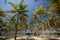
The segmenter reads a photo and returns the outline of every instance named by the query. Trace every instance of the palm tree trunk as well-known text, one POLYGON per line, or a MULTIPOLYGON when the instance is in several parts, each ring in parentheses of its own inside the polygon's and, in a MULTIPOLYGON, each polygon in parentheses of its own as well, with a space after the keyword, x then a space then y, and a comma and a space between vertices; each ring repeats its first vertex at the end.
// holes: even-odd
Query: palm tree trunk
POLYGON ((26 30, 25 28, 25 32, 26 34, 26 30))
MULTIPOLYGON (((44 36, 44 27, 43 23, 41 23, 42 27, 43 34, 44 36)), ((40 15, 40 19, 42 20, 42 15, 40 15)))
POLYGON ((43 34, 44 36, 44 27, 42 23, 42 28, 43 34))
MULTIPOLYGON (((17 35, 18 23, 17 25, 16 23, 15 32, 15 40, 17 40, 16 37, 17 39, 17 35)), ((19 22, 19 13, 17 16, 17 23, 19 22)))
POLYGON ((17 34, 17 27, 14 29, 16 29, 15 32, 15 40, 16 40, 17 34))
POLYGON ((49 22, 50 21, 46 21, 48 22, 48 25, 50 29, 50 33, 51 35, 51 30, 52 30, 50 25, 49 22))

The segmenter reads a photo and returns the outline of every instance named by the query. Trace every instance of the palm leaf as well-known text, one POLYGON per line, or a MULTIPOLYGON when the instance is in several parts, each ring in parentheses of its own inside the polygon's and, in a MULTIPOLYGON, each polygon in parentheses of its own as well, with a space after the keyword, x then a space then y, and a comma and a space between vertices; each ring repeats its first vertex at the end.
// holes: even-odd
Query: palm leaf
POLYGON ((57 6, 53 7, 49 10, 52 12, 54 12, 58 11, 57 6))
POLYGON ((42 23, 42 20, 38 19, 37 21, 39 24, 42 23))
POLYGON ((43 10, 43 6, 40 6, 39 9, 39 11, 42 11, 43 10))
POLYGON ((8 12, 13 13, 18 12, 15 10, 8 10, 4 12, 10 13, 8 12))
POLYGON ((58 0, 52 0, 48 3, 47 8, 50 6, 52 6, 56 4, 59 4, 58 0))
POLYGON ((43 14, 44 11, 42 6, 38 7, 40 8, 35 8, 35 10, 34 14, 37 15, 43 14))
POLYGON ((26 14, 22 14, 27 17, 29 16, 26 14))
POLYGON ((50 5, 51 7, 53 3, 51 2, 50 1, 46 7, 47 9, 50 5))
POLYGON ((35 8, 35 11, 38 12, 39 10, 39 8, 35 8))
POLYGON ((15 9, 19 8, 18 7, 18 5, 17 5, 12 2, 7 2, 15 9))
POLYGON ((22 10, 23 13, 25 13, 29 11, 30 10, 22 10))
POLYGON ((9 14, 4 13, 6 12, 0 8, 0 16, 5 17, 9 14))
POLYGON ((23 5, 22 9, 23 8, 24 10, 27 6, 28 5, 23 5))
POLYGON ((19 9, 23 10, 22 9, 22 6, 23 0, 21 0, 19 4, 19 9))
POLYGON ((4 11, 4 10, 0 8, 0 13, 3 13, 4 11))
POLYGON ((16 14, 14 15, 8 20, 13 21, 17 18, 14 18, 18 15, 16 14))

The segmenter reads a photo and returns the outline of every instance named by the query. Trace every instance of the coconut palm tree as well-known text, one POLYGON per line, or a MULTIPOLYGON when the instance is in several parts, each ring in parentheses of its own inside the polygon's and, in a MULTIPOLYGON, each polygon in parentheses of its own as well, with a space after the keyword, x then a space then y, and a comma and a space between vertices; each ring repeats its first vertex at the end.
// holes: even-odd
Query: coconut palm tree
POLYGON ((39 23, 42 27, 43 33, 44 31, 44 23, 42 17, 43 17, 47 16, 47 12, 44 10, 42 6, 38 7, 40 8, 36 8, 34 13, 37 18, 37 23, 39 23))
POLYGON ((6 28, 7 23, 5 23, 5 19, 7 19, 8 15, 1 7, 0 10, 0 27, 2 32, 2 28, 4 30, 3 28, 6 28))
MULTIPOLYGON (((10 28, 7 27, 7 22, 3 22, 6 21, 4 19, 0 17, 0 31, 5 32, 5 34, 9 31, 6 31, 10 28)), ((3 36, 3 33, 2 34, 3 36)))
MULTIPOLYGON (((28 5, 23 5, 23 0, 21 0, 21 2, 17 5, 12 2, 9 2, 9 4, 15 9, 11 12, 16 13, 14 12, 18 13, 16 14, 11 18, 14 19, 16 18, 16 22, 17 22, 15 25, 15 40, 16 40, 18 27, 18 22, 23 23, 24 20, 26 19, 22 19, 27 17, 27 14, 24 14, 29 11, 25 9, 27 6, 28 5)), ((9 11, 10 11, 10 10, 9 9, 9 11)))
POLYGON ((58 0, 52 0, 47 4, 47 8, 50 7, 50 11, 55 12, 59 12, 60 10, 60 6, 59 8, 60 4, 60 1, 58 0))
POLYGON ((26 33, 29 27, 29 24, 27 23, 26 22, 23 26, 23 27, 25 31, 25 33, 26 33))
POLYGON ((53 28, 57 28, 60 27, 56 25, 59 25, 59 21, 58 21, 60 17, 59 18, 60 13, 59 15, 60 11, 60 6, 59 8, 60 4, 60 1, 58 0, 52 0, 48 3, 47 7, 47 9, 48 7, 50 12, 54 12, 52 14, 54 15, 49 17, 51 17, 50 21, 49 19, 48 22, 49 20, 49 25, 53 27, 53 28), (50 7, 51 8, 49 8, 49 7, 50 7))
POLYGON ((1 7, 0 9, 0 17, 2 17, 6 18, 8 15, 1 7))
POLYGON ((35 26, 34 18, 31 18, 30 21, 29 25, 29 29, 32 33, 34 30, 33 30, 35 26))

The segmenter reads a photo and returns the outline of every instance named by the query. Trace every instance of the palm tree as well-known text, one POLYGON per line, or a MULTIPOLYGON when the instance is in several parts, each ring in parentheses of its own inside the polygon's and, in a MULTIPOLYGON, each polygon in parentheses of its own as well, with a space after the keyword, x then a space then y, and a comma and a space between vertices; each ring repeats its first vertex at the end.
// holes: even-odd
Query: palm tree
POLYGON ((25 31, 26 34, 27 29, 28 31, 29 25, 26 17, 23 16, 22 21, 24 22, 20 22, 23 24, 20 24, 21 28, 20 26, 20 30, 25 31))
POLYGON ((51 7, 50 8, 50 11, 55 12, 59 12, 60 10, 60 1, 58 0, 52 0, 47 4, 47 8, 51 7))
POLYGON ((6 18, 8 15, 1 7, 0 9, 0 17, 2 17, 6 18))
POLYGON ((0 27, 2 32, 4 29, 2 29, 8 27, 6 25, 8 24, 4 22, 5 20, 6 18, 7 20, 8 15, 1 7, 0 10, 0 27))
POLYGON ((58 21, 60 17, 59 18, 60 13, 59 15, 60 11, 60 6, 59 8, 60 4, 60 1, 58 0, 52 0, 48 3, 47 7, 47 9, 48 7, 50 12, 54 12, 51 14, 54 16, 49 16, 52 18, 47 21, 49 21, 49 25, 53 27, 54 28, 58 28, 60 27, 56 25, 59 25, 59 21, 58 21), (49 7, 50 7, 51 8, 49 8, 49 7))
POLYGON ((34 30, 35 24, 33 16, 30 20, 29 27, 29 29, 32 33, 34 31, 33 28, 34 30))
MULTIPOLYGON (((4 18, 0 17, 0 31, 5 32, 6 35, 7 31, 7 28, 8 30, 7 23, 3 21, 6 21, 2 19, 4 18)), ((3 32, 2 35, 3 37, 3 32)))
POLYGON ((27 23, 25 23, 23 27, 25 31, 25 33, 26 33, 29 27, 29 24, 27 23))
POLYGON ((43 17, 47 16, 47 12, 44 10, 42 6, 38 7, 40 8, 36 8, 34 13, 37 19, 37 23, 41 25, 39 26, 42 26, 42 29, 44 33, 44 22, 42 18, 43 17), (43 15, 43 16, 42 17, 42 15, 43 15))
MULTIPOLYGON (((12 2, 9 2, 9 4, 16 10, 11 11, 14 13, 17 12, 17 14, 15 14, 12 18, 12 19, 16 18, 16 22, 17 22, 15 25, 15 40, 16 40, 18 27, 18 22, 22 22, 21 23, 24 21, 23 17, 26 18, 27 14, 24 14, 29 11, 25 9, 27 6, 28 5, 23 5, 23 0, 21 0, 21 2, 17 5, 12 2)), ((10 10, 9 9, 9 11, 10 11, 10 10)))

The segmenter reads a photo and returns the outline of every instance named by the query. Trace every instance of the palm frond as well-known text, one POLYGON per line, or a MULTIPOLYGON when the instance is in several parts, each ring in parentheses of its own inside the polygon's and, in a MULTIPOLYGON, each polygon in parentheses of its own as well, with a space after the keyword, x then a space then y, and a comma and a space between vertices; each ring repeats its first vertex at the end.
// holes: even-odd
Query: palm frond
POLYGON ((4 11, 4 10, 0 8, 0 13, 3 13, 4 11))
POLYGON ((29 10, 22 10, 23 13, 29 12, 29 10))
POLYGON ((38 19, 37 21, 39 24, 42 23, 42 20, 38 19))
POLYGON ((22 10, 22 6, 24 5, 22 5, 24 0, 21 0, 18 6, 20 7, 18 8, 22 10))
POLYGON ((46 7, 47 9, 50 5, 51 7, 53 3, 51 2, 49 2, 46 7))
POLYGON ((43 10, 43 6, 40 6, 39 9, 40 12, 44 11, 43 10))
POLYGON ((29 16, 26 14, 22 14, 27 17, 29 16))
POLYGON ((0 8, 0 16, 5 17, 9 14, 6 14, 4 10, 0 8))
POLYGON ((8 10, 4 12, 10 13, 14 13, 18 11, 15 10, 8 10))
POLYGON ((25 3, 22 8, 25 9, 27 6, 25 3))
POLYGON ((19 8, 18 7, 18 5, 17 5, 12 2, 7 2, 15 9, 19 8))
POLYGON ((16 20, 15 16, 16 18, 17 14, 13 15, 9 20, 11 21, 15 21, 16 20))

